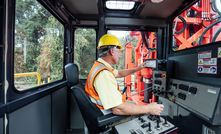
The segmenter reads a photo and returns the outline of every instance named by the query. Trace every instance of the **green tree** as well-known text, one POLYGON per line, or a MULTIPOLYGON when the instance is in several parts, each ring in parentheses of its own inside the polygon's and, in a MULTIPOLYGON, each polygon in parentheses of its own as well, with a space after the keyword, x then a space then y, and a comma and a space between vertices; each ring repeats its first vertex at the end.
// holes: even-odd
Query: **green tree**
POLYGON ((74 62, 78 65, 79 69, 80 78, 87 78, 87 76, 95 60, 96 56, 96 33, 94 29, 82 29, 80 28, 75 31, 75 33, 74 50, 74 62))
MULTIPOLYGON (((15 24, 15 42, 14 69, 14 73, 18 73, 37 72, 44 78, 51 77, 51 81, 57 80, 62 78, 63 74, 63 49, 64 43, 63 45, 64 35, 64 26, 54 17, 41 5, 35 0, 16 0, 15 24)), ((33 77, 32 81, 37 83, 36 77, 33 77)))

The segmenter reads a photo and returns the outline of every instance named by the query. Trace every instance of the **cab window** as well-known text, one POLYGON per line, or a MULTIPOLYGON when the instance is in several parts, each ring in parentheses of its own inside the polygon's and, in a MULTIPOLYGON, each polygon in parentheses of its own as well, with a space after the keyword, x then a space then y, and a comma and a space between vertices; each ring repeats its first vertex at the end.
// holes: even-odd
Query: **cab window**
POLYGON ((197 3, 190 8, 185 11, 174 19, 173 24, 173 32, 174 36, 173 41, 173 45, 172 47, 174 51, 190 48, 199 46, 215 42, 221 41, 221 21, 220 16, 221 18, 221 12, 219 7, 221 7, 221 6, 220 2, 211 1, 202 1, 197 3), (208 6, 205 9, 205 5, 210 5, 208 6))
POLYGON ((16 3, 15 18, 14 41, 14 84, 16 89, 20 91, 33 87, 48 83, 59 80, 63 78, 63 57, 64 35, 64 26, 42 6, 35 0, 17 0, 16 3))
POLYGON ((75 64, 77 64, 79 68, 79 78, 84 79, 86 79, 92 66, 93 66, 94 62, 96 59, 96 32, 94 29, 86 28, 79 28, 75 30, 74 45, 74 60, 75 64))

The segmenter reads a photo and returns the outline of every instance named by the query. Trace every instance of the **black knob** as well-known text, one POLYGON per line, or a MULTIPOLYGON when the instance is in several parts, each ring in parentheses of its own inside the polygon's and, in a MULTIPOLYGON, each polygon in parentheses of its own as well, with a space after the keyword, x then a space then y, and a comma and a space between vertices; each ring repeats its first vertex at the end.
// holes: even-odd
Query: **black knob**
POLYGON ((155 88, 153 91, 154 94, 158 92, 157 91, 155 88))
POLYGON ((157 94, 160 95, 160 94, 164 94, 164 91, 157 90, 157 94))
POLYGON ((142 118, 143 117, 139 117, 138 120, 141 120, 142 118))
POLYGON ((160 125, 159 127, 160 120, 158 118, 157 123, 157 128, 160 128, 160 125))
POLYGON ((151 123, 149 121, 148 125, 149 125, 148 131, 152 131, 151 127, 151 123))
POLYGON ((168 127, 170 126, 168 122, 167 121, 167 116, 165 116, 165 123, 164 121, 163 126, 168 127))
POLYGON ((162 92, 159 90, 157 90, 157 94, 160 94, 162 92))
POLYGON ((167 121, 167 117, 165 117, 165 121, 164 124, 168 124, 167 121))

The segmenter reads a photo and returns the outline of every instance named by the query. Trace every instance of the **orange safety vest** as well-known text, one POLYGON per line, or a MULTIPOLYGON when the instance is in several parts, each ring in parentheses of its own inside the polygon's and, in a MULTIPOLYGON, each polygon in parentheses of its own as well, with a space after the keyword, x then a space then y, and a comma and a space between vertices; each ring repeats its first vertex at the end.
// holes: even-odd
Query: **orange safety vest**
MULTIPOLYGON (((100 109, 104 110, 103 106, 100 100, 99 96, 96 91, 93 84, 94 84, 94 81, 96 77, 100 72, 104 70, 108 70, 115 76, 113 72, 112 71, 108 69, 108 67, 104 65, 104 64, 97 61, 96 60, 93 66, 90 71, 86 81, 85 87, 85 91, 89 97, 92 102, 100 109)), ((125 102, 126 102, 126 98, 120 91, 119 84, 118 86, 118 90, 122 95, 122 101, 125 102)))

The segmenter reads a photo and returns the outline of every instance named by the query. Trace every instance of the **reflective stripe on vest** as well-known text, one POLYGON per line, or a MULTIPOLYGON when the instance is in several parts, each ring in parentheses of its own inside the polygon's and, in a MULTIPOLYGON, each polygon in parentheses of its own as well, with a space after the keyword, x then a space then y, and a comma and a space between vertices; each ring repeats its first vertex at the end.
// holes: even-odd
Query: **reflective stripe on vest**
POLYGON ((106 67, 106 66, 102 64, 98 66, 93 70, 93 72, 91 74, 89 81, 89 87, 91 84, 91 80, 94 75, 100 68, 105 67, 106 67))
MULTIPOLYGON (((95 62, 90 72, 85 85, 85 90, 92 103, 94 103, 99 109, 103 110, 104 108, 102 104, 99 96, 96 91, 96 88, 95 90, 93 83, 94 85, 94 79, 95 81, 96 77, 101 71, 106 70, 110 71, 110 73, 112 73, 115 78, 115 75, 107 66, 102 63, 95 61, 95 62)), ((122 102, 126 102, 126 99, 124 95, 122 93, 122 102)), ((121 93, 119 88, 119 84, 117 90, 121 93)))
MULTIPOLYGON (((89 82, 89 86, 91 86, 91 81, 96 72, 102 68, 103 67, 107 68, 107 70, 109 70, 111 72, 108 67, 103 64, 99 65, 93 70, 93 71, 90 76, 89 82)), ((100 100, 96 100, 96 99, 89 95, 88 96, 92 102, 102 107, 103 107, 103 106, 100 100)))
POLYGON ((88 96, 92 102, 97 104, 101 106, 103 106, 100 100, 97 100, 92 97, 89 95, 88 96))

